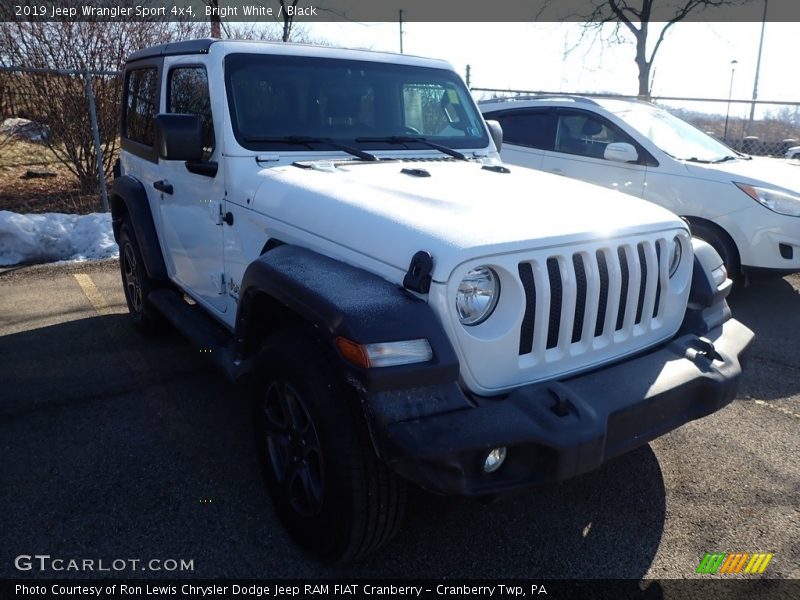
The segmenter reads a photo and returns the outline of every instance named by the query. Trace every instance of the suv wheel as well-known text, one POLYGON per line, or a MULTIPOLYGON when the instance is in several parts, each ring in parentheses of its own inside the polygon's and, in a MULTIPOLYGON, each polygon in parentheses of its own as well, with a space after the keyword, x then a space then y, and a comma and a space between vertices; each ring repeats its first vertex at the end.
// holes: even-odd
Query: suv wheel
POLYGON ((692 235, 706 242, 713 247, 722 259, 730 278, 735 280, 741 278, 740 261, 738 252, 734 243, 726 233, 712 225, 706 225, 690 219, 690 229, 692 235))
POLYGON ((343 564, 357 559, 382 546, 396 534, 404 514, 407 492, 405 483, 380 463, 372 448, 358 399, 350 388, 343 383, 326 360, 320 343, 300 331, 285 331, 272 336, 261 350, 254 389, 256 445, 264 479, 280 520, 292 538, 307 552, 324 562, 343 564))
POLYGON ((139 330, 145 333, 153 333, 163 322, 159 314, 147 301, 148 294, 157 287, 156 281, 149 277, 145 268, 138 245, 129 222, 126 220, 121 226, 119 236, 120 269, 126 302, 134 323, 139 330))

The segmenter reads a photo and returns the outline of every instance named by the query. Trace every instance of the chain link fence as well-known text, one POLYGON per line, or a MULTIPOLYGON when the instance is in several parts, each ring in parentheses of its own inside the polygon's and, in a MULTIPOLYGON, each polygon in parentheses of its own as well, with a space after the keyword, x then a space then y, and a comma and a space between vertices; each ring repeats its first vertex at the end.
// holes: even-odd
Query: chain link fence
POLYGON ((23 213, 60 212, 88 213, 108 209, 107 182, 119 149, 118 126, 122 79, 120 72, 65 69, 37 69, 0 66, 0 209, 23 213))
MULTIPOLYGON (((765 100, 750 101, 712 98, 652 97, 653 102, 738 151, 757 156, 784 157, 800 158, 800 151, 789 152, 790 148, 800 145, 800 102, 789 102, 765 100)), ((576 95, 586 97, 636 99, 631 97, 604 94, 511 90, 471 87, 475 100, 502 98, 576 95)))

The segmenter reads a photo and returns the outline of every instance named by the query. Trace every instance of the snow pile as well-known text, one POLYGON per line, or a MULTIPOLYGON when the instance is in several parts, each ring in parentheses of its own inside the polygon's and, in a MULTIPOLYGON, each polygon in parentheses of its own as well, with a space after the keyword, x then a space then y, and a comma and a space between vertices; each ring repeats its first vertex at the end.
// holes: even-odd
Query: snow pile
POLYGON ((0 266, 8 266, 23 263, 35 263, 59 261, 63 260, 74 261, 109 258, 118 256, 118 247, 113 236, 110 213, 96 213, 85 215, 78 215, 54 213, 24 215, 6 211, 0 211, 0 266))
POLYGON ((41 142, 46 139, 48 131, 46 126, 34 122, 27 119, 19 118, 7 118, 0 125, 0 133, 9 136, 33 142, 41 142))

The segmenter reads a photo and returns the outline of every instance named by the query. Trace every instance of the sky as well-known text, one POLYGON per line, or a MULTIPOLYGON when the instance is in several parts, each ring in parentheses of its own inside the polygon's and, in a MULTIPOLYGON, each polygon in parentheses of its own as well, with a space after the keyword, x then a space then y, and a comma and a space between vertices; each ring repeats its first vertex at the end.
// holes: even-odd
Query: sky
MULTIPOLYGON (((476 87, 573 92, 602 92, 635 95, 638 87, 633 43, 610 47, 600 44, 580 43, 581 27, 576 23, 422 23, 404 23, 403 49, 405 53, 447 59, 463 77, 467 66, 471 65, 471 86, 476 87)), ((668 96, 727 98, 731 81, 731 61, 736 60, 731 97, 746 100, 752 97, 762 23, 691 23, 673 25, 661 46, 655 62, 652 95, 668 96)), ((757 98, 764 100, 800 101, 800 78, 796 77, 800 34, 800 23, 767 22, 765 32, 757 98)), ((339 45, 399 52, 399 27, 397 23, 316 23, 308 26, 310 33, 339 45)), ((748 113, 749 105, 732 104, 731 115, 748 113)), ((725 105, 705 105, 723 112, 725 105)))

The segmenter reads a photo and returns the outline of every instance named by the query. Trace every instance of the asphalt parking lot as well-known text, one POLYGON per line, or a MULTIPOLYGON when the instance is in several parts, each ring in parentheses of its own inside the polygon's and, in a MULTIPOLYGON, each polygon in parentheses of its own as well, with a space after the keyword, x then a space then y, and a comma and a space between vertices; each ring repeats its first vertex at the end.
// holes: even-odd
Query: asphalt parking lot
POLYGON ((739 395, 730 406, 704 420, 693 422, 589 475, 487 505, 414 491, 403 529, 394 543, 362 564, 338 571, 320 567, 297 551, 278 525, 258 474, 244 393, 229 385, 199 353, 175 334, 145 340, 128 323, 116 262, 30 267, 0 272, 0 576, 92 576, 98 573, 22 573, 14 568, 15 556, 41 554, 64 558, 193 560, 193 572, 121 572, 117 576, 289 578, 337 577, 528 578, 691 578, 705 552, 773 552, 765 577, 800 578, 800 276, 762 282, 735 291, 731 301, 735 316, 756 331, 757 338, 739 395))

